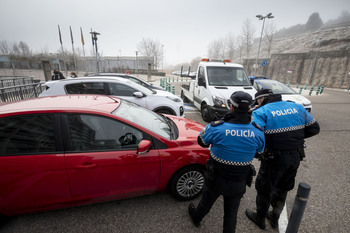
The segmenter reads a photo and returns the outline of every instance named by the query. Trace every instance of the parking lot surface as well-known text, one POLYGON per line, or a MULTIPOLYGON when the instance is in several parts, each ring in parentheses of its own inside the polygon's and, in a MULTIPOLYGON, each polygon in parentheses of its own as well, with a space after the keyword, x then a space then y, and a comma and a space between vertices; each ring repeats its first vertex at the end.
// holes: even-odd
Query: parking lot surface
MULTIPOLYGON (((349 172, 350 162, 350 126, 349 122, 350 110, 350 93, 343 90, 325 88, 323 95, 307 97, 312 101, 313 109, 311 113, 319 123, 321 128, 320 134, 312 138, 306 140, 306 159, 302 161, 297 177, 295 189, 288 193, 286 206, 288 217, 292 209, 298 183, 305 182, 311 186, 311 191, 299 232, 350 232, 348 221, 350 217, 350 203, 348 197, 350 191, 349 172)), ((180 202, 173 199, 167 192, 124 200, 72 208, 25 215, 16 217, 0 227, 0 233, 23 232, 32 233, 47 232, 131 232, 136 233, 141 232, 222 232, 223 206, 222 198, 218 199, 210 212, 204 219, 199 229, 195 228, 190 221, 187 212, 188 202, 180 202)), ((251 222, 247 218, 244 213, 246 208, 255 208, 255 200, 256 192, 253 188, 247 188, 247 192, 242 200, 238 213, 237 232, 275 232, 267 223, 267 230, 263 231, 259 229, 251 222)), ((205 125, 201 118, 199 111, 187 105, 186 117, 197 121, 205 125)), ((258 170, 259 161, 254 161, 254 164, 258 170)), ((196 198, 193 202, 198 203, 200 199, 196 198)))

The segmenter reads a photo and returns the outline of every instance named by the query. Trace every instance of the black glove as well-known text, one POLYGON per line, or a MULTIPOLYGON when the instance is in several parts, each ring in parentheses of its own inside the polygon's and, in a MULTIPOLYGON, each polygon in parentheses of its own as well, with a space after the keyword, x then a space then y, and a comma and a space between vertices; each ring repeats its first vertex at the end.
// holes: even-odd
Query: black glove
POLYGON ((261 160, 263 156, 263 153, 257 152, 256 152, 254 156, 254 158, 259 159, 257 160, 261 160))
POLYGON ((253 181, 253 177, 256 175, 256 171, 254 166, 252 165, 250 165, 250 171, 249 175, 247 179, 247 186, 250 187, 251 187, 252 181, 253 181))

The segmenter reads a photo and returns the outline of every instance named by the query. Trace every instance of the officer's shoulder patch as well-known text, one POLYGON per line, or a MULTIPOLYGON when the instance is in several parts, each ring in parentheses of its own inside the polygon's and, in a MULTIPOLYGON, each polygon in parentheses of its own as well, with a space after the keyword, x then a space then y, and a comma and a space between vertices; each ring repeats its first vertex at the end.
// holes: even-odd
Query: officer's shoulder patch
POLYGON ((219 120, 211 122, 211 126, 214 127, 222 124, 225 122, 222 120, 219 120))
POLYGON ((256 127, 258 129, 262 131, 263 131, 261 127, 254 122, 252 122, 252 125, 256 127))

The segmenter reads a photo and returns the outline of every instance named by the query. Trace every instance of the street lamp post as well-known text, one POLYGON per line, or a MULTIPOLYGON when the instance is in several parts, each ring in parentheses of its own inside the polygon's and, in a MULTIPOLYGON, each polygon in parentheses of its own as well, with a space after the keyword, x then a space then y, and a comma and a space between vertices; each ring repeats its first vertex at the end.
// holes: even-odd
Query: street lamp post
POLYGON ((137 78, 138 76, 138 56, 137 58, 138 54, 138 51, 135 51, 136 55, 136 66, 137 78))
POLYGON ((164 45, 162 45, 162 73, 163 71, 163 66, 164 62, 163 64, 164 58, 164 45))
POLYGON ((254 77, 256 74, 256 70, 258 66, 258 61, 260 49, 263 33, 264 26, 265 20, 266 18, 270 19, 275 17, 271 15, 273 14, 271 13, 268 14, 264 16, 260 15, 256 15, 256 16, 259 20, 263 20, 263 23, 261 33, 258 49, 258 51, 256 61, 254 67, 254 77))
POLYGON ((98 51, 97 40, 97 38, 98 40, 97 35, 100 35, 100 33, 96 32, 90 32, 91 35, 92 33, 92 38, 94 41, 96 53, 97 68, 97 72, 100 73, 100 61, 98 51))

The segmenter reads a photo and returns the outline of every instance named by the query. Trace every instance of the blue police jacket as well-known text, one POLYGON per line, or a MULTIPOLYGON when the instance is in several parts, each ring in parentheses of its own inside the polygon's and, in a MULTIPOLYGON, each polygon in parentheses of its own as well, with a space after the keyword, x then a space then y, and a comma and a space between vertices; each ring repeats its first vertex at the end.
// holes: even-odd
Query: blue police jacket
POLYGON ((266 140, 266 149, 271 151, 278 150, 294 150, 304 145, 304 138, 306 138, 314 135, 319 132, 319 126, 311 114, 308 113, 302 105, 294 103, 295 102, 281 101, 281 95, 271 96, 267 104, 253 111, 252 116, 252 122, 259 126, 264 131, 266 140))
POLYGON ((212 158, 218 162, 225 164, 232 165, 242 166, 251 164, 251 160, 252 161, 256 152, 263 152, 265 143, 264 135, 263 131, 262 131, 251 124, 234 124, 222 121, 218 121, 218 123, 213 123, 208 125, 201 131, 199 136, 206 145, 211 145, 210 149, 212 158))

